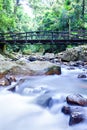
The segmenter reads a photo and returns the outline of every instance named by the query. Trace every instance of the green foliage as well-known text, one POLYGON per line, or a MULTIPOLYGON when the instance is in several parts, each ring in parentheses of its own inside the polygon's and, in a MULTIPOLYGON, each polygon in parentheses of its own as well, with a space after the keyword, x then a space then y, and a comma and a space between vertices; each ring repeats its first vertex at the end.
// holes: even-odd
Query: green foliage
MULTIPOLYGON (((45 1, 37 0, 28 0, 29 4, 29 8, 33 9, 32 10, 32 13, 33 17, 29 16, 29 14, 24 11, 24 8, 22 4, 20 4, 20 1, 17 1, 17 4, 15 0, 0 0, 0 32, 13 31, 20 31, 45 30, 69 30, 69 26, 71 30, 73 30, 83 28, 83 15, 82 17, 83 11, 83 7, 86 6, 87 3, 84 1, 86 3, 82 3, 84 2, 80 0, 43 0, 45 1), (84 4, 86 5, 83 5, 84 4)), ((87 16, 85 12, 87 11, 85 7, 84 14, 85 24, 87 24, 87 16)))
POLYGON ((15 19, 13 13, 14 9, 13 8, 13 2, 14 4, 13 0, 12 1, 8 0, 3 0, 5 1, 1 0, 0 1, 0 32, 5 32, 11 30, 13 28, 14 28, 15 25, 14 24, 15 19))
POLYGON ((82 1, 78 0, 65 0, 61 5, 59 0, 57 5, 57 3, 52 5, 52 8, 50 8, 47 10, 44 11, 46 12, 43 12, 44 14, 41 21, 40 22, 39 29, 50 30, 77 30, 83 28, 84 24, 83 23, 82 8, 82 1), (60 7, 58 6, 60 3, 60 7))
POLYGON ((67 48, 72 48, 74 46, 70 45, 67 45, 67 48))

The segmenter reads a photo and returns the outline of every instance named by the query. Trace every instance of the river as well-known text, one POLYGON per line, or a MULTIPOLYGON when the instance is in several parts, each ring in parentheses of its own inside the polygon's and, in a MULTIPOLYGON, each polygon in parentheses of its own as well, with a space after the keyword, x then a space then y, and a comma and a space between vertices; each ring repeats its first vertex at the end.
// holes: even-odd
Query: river
MULTIPOLYGON (((0 90, 0 130, 65 130, 63 129, 70 130, 78 130, 76 129, 83 130, 87 130, 87 121, 85 121, 82 123, 76 124, 78 125, 69 126, 69 116, 64 115, 61 111, 62 106, 66 104, 64 101, 66 96, 70 94, 77 93, 81 94, 82 95, 87 96, 87 78, 83 79, 85 78, 81 79, 77 78, 79 73, 85 73, 86 75, 86 69, 83 68, 67 69, 68 67, 63 65, 62 68, 62 73, 61 75, 43 76, 35 76, 27 77, 25 81, 21 85, 16 87, 16 93, 8 91, 5 88, 0 90), (38 97, 42 95, 47 92, 53 97, 51 98, 58 100, 58 102, 54 103, 51 108, 44 108, 37 104, 35 101, 37 98, 38 97)), ((85 109, 87 112, 86 108, 85 109)))

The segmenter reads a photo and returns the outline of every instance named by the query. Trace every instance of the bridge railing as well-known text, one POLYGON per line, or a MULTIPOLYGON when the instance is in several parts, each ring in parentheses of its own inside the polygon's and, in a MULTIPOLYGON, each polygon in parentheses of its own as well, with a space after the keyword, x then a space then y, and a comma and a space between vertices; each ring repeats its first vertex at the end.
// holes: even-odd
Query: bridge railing
POLYGON ((87 31, 71 31, 73 32, 64 31, 60 32, 62 31, 34 31, 32 32, 15 33, 3 33, 5 34, 1 33, 0 34, 0 40, 3 41, 12 41, 12 40, 14 41, 18 41, 22 40, 26 41, 33 40, 52 40, 50 41, 55 40, 72 40, 76 39, 74 40, 83 39, 87 39, 87 31))

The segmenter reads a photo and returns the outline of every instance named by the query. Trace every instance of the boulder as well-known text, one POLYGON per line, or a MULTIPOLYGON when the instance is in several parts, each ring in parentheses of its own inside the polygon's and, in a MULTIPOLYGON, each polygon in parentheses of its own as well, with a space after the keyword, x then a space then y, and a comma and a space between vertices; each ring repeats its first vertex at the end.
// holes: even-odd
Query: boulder
POLYGON ((18 65, 15 64, 17 63, 14 63, 10 61, 2 61, 0 64, 0 74, 7 73, 8 70, 18 65))
POLYGON ((70 95, 66 97, 66 100, 68 104, 70 104, 82 106, 87 106, 87 99, 82 96, 79 94, 72 94, 74 95, 70 95))
POLYGON ((70 65, 72 66, 79 67, 84 66, 84 62, 82 61, 74 61, 72 62, 71 60, 70 65))
POLYGON ((68 115, 71 113, 71 108, 68 106, 63 106, 61 111, 65 114, 68 115))
POLYGON ((14 61, 12 61, 9 59, 6 60, 3 56, 1 56, 0 71, 0 78, 1 78, 5 75, 7 74, 12 75, 24 75, 28 76, 29 74, 29 76, 38 75, 44 75, 44 74, 48 75, 57 74, 61 74, 61 69, 60 65, 57 65, 48 61, 38 61, 28 62, 26 61, 20 62, 20 60, 14 61))
POLYGON ((34 56, 30 56, 28 60, 32 62, 37 60, 34 56))
POLYGON ((55 57, 54 53, 45 53, 45 55, 43 55, 43 59, 44 58, 48 60, 54 59, 55 57))
POLYGON ((86 63, 87 59, 87 45, 81 45, 83 46, 74 47, 66 49, 67 50, 63 52, 58 54, 58 58, 59 58, 63 61, 69 62, 72 61, 76 61, 80 60, 81 61, 85 61, 86 63))
POLYGON ((39 75, 44 75, 44 74, 48 75, 59 74, 57 75, 61 74, 61 69, 60 65, 57 65, 48 61, 35 61, 33 62, 27 63, 26 66, 28 68, 34 72, 34 74, 39 75))
POLYGON ((25 66, 23 65, 18 65, 16 66, 15 66, 10 69, 9 69, 7 73, 11 75, 23 75, 27 76, 30 75, 28 76, 35 75, 34 72, 25 66))
POLYGON ((13 76, 8 77, 10 76, 5 76, 1 79, 0 80, 0 86, 7 86, 11 85, 12 82, 16 82, 16 78, 13 76))
POLYGON ((87 76, 84 74, 80 74, 79 73, 78 78, 86 78, 87 76))
POLYGON ((61 73, 61 68, 58 66, 53 66, 48 68, 44 71, 46 71, 45 74, 48 75, 54 75, 55 74, 60 75, 61 73))
POLYGON ((69 121, 69 125, 71 125, 69 126, 74 125, 81 122, 85 120, 85 116, 84 109, 80 107, 64 106, 62 108, 62 112, 65 114, 70 116, 69 121))
POLYGON ((37 97, 36 102, 36 104, 40 105, 42 107, 49 107, 50 108, 53 104, 53 100, 50 94, 51 93, 46 92, 48 93, 45 93, 37 97))
POLYGON ((83 121, 84 121, 84 117, 83 113, 82 113, 79 111, 75 111, 71 113, 70 116, 69 123, 70 127, 72 125, 74 125, 83 121))
POLYGON ((79 50, 75 49, 67 49, 67 50, 63 52, 58 54, 58 57, 61 58, 61 61, 67 61, 65 62, 74 61, 78 60, 79 50))
POLYGON ((0 86, 6 86, 11 85, 11 84, 10 80, 4 77, 5 78, 0 79, 0 86))

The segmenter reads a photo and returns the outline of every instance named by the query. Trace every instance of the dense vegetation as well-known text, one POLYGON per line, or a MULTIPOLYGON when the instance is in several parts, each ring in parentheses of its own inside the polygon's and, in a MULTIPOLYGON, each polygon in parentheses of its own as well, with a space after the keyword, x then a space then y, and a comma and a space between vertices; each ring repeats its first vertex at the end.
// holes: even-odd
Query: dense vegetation
MULTIPOLYGON (((87 10, 86 5, 87 7, 87 1, 85 0, 0 0, 0 32, 19 32, 19 31, 23 32, 37 30, 47 30, 62 31, 67 30, 65 31, 78 30, 87 29, 87 10), (25 5, 27 6, 24 6, 25 5)), ((28 48, 27 46, 26 48, 28 48)))

